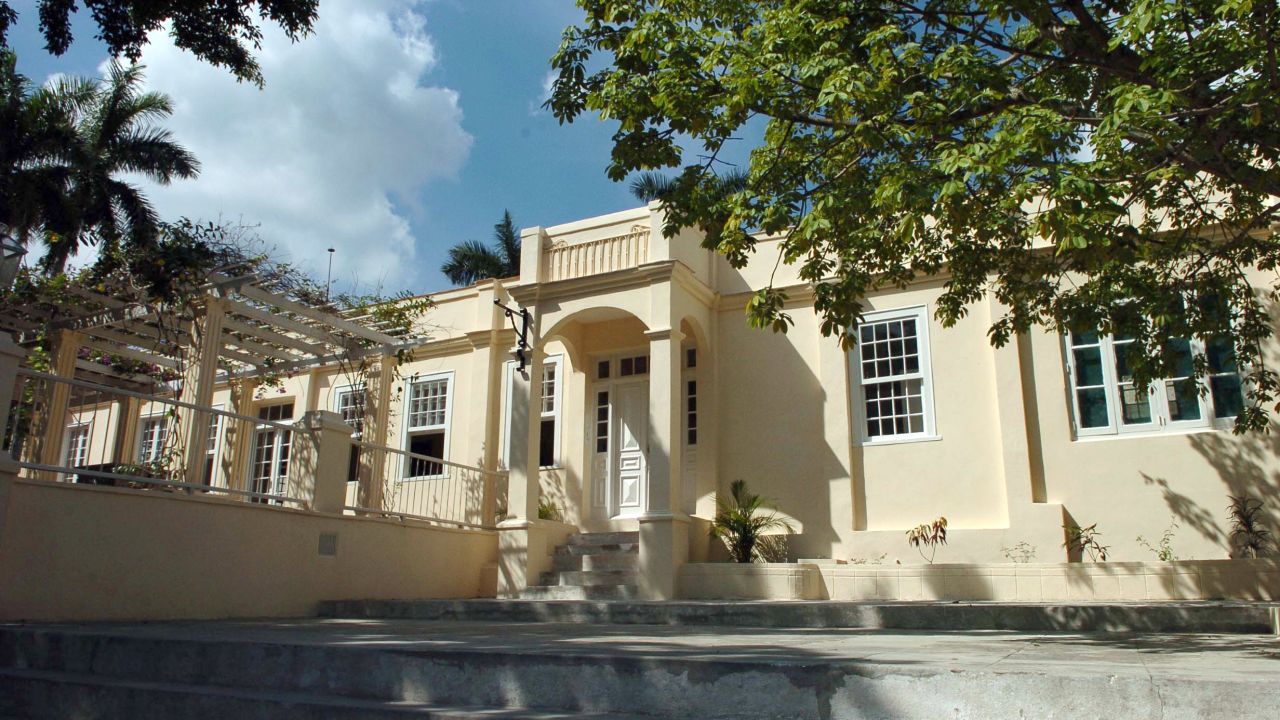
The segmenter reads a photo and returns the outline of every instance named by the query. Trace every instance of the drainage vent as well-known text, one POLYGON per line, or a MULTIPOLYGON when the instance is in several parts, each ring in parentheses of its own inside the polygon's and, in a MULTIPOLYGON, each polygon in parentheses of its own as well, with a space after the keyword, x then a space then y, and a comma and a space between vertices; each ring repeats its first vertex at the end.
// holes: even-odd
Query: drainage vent
POLYGON ((338 535, 335 533, 321 533, 319 536, 318 551, 320 556, 336 556, 338 548, 338 535))

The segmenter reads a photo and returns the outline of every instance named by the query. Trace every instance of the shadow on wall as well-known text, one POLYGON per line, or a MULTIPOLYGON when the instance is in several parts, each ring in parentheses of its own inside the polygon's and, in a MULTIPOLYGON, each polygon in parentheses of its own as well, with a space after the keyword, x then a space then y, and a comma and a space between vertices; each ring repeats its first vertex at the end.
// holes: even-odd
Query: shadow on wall
POLYGON ((1280 464, 1280 425, 1273 423, 1267 434, 1255 433, 1243 436, 1218 432, 1189 435, 1191 445, 1213 467, 1224 487, 1219 507, 1204 507, 1188 496, 1178 492, 1167 479, 1142 474, 1145 484, 1159 487, 1166 504, 1179 523, 1193 529, 1205 538, 1219 545, 1228 553, 1232 551, 1229 533, 1229 516, 1228 507, 1230 496, 1247 496, 1262 501, 1263 505, 1259 518, 1261 526, 1272 533, 1273 540, 1280 535, 1280 464))
MULTIPOLYGON (((791 561, 798 557, 830 557, 840 540, 832 513, 830 485, 849 483, 848 471, 826 441, 824 409, 827 402, 846 403, 843 388, 826 388, 802 355, 793 339, 767 330, 747 329, 753 354, 749 363, 729 361, 721 363, 719 379, 722 413, 720 458, 717 497, 729 497, 729 483, 741 477, 751 490, 769 500, 780 516, 792 521, 797 533, 787 537, 785 547, 775 549, 791 561), (771 422, 759 422, 762 417, 771 417, 771 422)), ((846 517, 841 524, 847 527, 852 519, 846 517)))

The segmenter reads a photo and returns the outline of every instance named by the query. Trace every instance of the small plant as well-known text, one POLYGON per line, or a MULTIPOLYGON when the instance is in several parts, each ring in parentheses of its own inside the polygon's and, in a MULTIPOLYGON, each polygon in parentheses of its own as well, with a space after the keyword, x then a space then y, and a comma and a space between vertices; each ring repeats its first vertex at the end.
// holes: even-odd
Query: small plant
POLYGON ((850 559, 849 563, 855 565, 881 565, 887 556, 887 553, 883 553, 876 558, 868 558, 858 557, 850 559))
POLYGON ((1263 554, 1270 543, 1271 533, 1261 527, 1260 516, 1263 506, 1262 501, 1245 495, 1229 497, 1231 502, 1228 508, 1232 527, 1229 536, 1233 557, 1256 559, 1263 554))
POLYGON ((1021 541, 1011 547, 1002 547, 1001 552, 1010 562, 1022 564, 1029 563, 1033 561, 1036 555, 1037 547, 1024 541, 1021 541))
POLYGON ((563 517, 559 508, 552 500, 540 496, 538 508, 538 519, 545 520, 562 521, 563 517))
POLYGON ((947 521, 945 517, 940 517, 928 524, 922 524, 910 530, 906 534, 909 542, 927 563, 932 564, 939 545, 946 545, 947 527, 947 521), (930 554, 926 555, 924 548, 928 548, 930 554))
POLYGON ((1077 552, 1082 555, 1087 555, 1094 562, 1106 562, 1109 546, 1101 545, 1097 538, 1102 534, 1096 528, 1096 523, 1082 528, 1077 525, 1063 526, 1066 533, 1066 539, 1063 545, 1069 552, 1077 552))
POLYGON ((1174 532, 1178 526, 1176 522, 1171 522, 1170 526, 1164 531, 1158 543, 1154 546, 1141 535, 1137 536, 1136 541, 1141 545, 1150 551, 1155 553, 1159 561, 1166 562, 1173 561, 1177 559, 1171 547, 1171 542, 1174 532))
POLYGON ((792 528, 786 521, 776 515, 768 501, 748 491, 744 480, 738 478, 730 484, 730 499, 717 501, 717 510, 710 529, 711 535, 721 540, 728 550, 733 562, 750 563, 756 559, 767 542, 764 538, 766 531, 783 529, 789 532, 792 528))

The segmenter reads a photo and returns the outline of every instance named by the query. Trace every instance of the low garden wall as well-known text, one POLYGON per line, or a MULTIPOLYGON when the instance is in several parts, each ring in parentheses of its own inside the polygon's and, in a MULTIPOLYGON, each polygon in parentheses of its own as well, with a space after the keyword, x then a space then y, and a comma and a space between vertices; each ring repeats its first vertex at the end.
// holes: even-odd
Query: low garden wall
POLYGON ((1280 601, 1280 561, 1269 559, 1250 560, 1203 560, 1156 562, 1060 563, 1038 564, 943 564, 908 566, 847 565, 828 560, 775 564, 691 563, 680 568, 680 596, 689 599, 771 599, 868 601, 873 600, 901 601, 924 600, 1057 602, 1072 601, 1139 601, 1224 599, 1233 600, 1280 601))
POLYGON ((493 531, 459 530, 394 520, 320 514, 224 499, 20 479, 0 470, 0 620, 129 620, 313 616, 320 601, 339 599, 464 598, 494 595, 492 568, 497 559, 497 536, 493 531))

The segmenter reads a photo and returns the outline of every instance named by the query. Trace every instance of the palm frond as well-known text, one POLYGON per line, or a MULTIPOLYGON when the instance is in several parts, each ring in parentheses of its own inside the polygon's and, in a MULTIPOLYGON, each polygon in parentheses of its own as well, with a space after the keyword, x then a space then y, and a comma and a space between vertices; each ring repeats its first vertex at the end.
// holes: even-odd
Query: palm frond
POLYGON ((441 268, 442 273, 455 285, 468 285, 482 279, 497 277, 503 275, 504 263, 503 258, 486 245, 477 240, 466 240, 450 248, 448 261, 441 268))
POLYGON ((649 202, 660 200, 668 194, 671 190, 673 182, 668 176, 656 171, 642 171, 630 183, 631 194, 643 202, 649 202))
POLYGON ((504 210, 502 220, 494 226, 497 245, 505 265, 502 277, 518 275, 520 269, 521 239, 508 210, 504 210))

